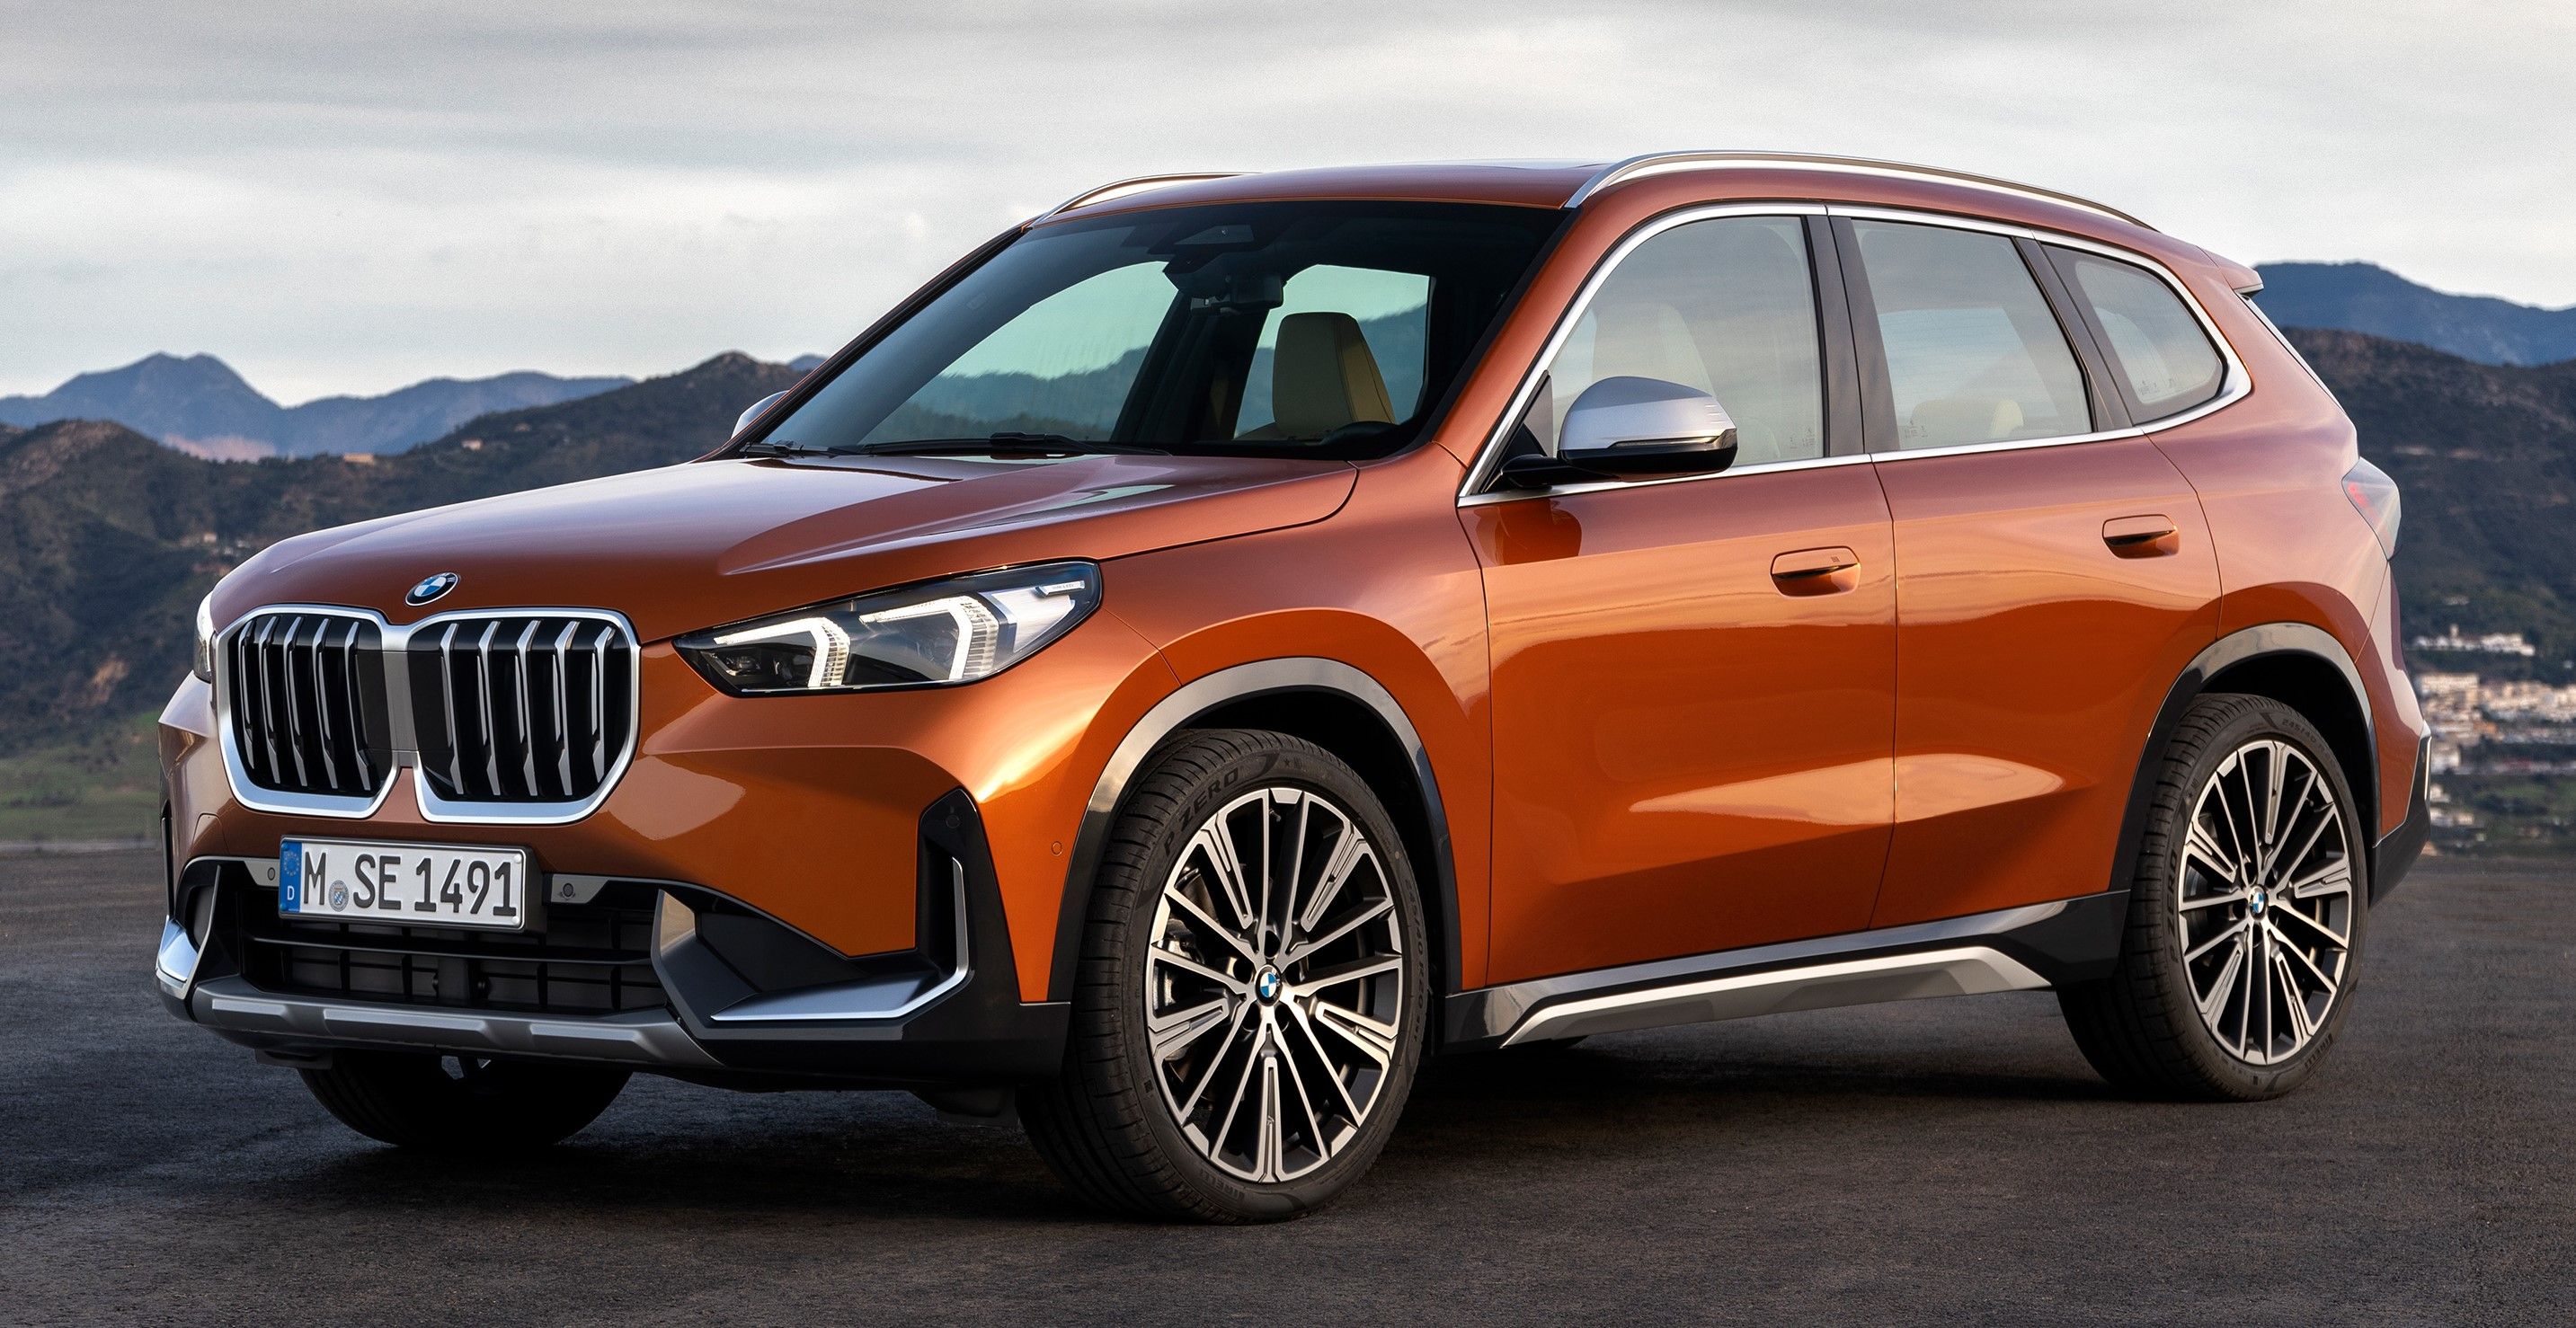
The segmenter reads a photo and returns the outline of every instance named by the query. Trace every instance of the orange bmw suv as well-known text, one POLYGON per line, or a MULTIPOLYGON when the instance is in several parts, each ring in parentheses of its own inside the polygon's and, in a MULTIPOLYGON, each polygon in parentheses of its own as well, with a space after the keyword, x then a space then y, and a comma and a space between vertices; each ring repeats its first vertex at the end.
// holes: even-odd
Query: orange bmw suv
POLYGON ((1559 1045, 1591 1034, 1851 1003, 2051 988, 2091 1064, 2126 1090, 2200 1100, 2269 1098, 2311 1075, 2348 1014, 2372 903, 2397 884, 2426 836, 2425 725, 2400 661, 2391 571, 2399 502, 2335 401, 2251 304, 2256 274, 2106 207, 2048 191, 1918 166, 1705 151, 1604 163, 1465 164, 1148 178, 1087 193, 972 252, 694 463, 350 525, 281 542, 225 578, 200 612, 197 662, 162 716, 170 893, 156 976, 171 1010, 288 1068, 354 1130, 399 1146, 478 1151, 549 1144, 583 1128, 638 1071, 739 1088, 902 1088, 961 1115, 1017 1120, 1072 1189, 1116 1211, 1219 1222, 1295 1217, 1341 1193, 1384 1147, 1425 1056, 1559 1045))

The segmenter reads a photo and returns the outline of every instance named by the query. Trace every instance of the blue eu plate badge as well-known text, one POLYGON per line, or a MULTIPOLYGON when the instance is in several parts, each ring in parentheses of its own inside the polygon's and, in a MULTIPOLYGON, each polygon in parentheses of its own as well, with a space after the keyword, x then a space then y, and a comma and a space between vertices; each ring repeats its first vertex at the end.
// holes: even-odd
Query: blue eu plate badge
POLYGON ((290 914, 300 912, 302 888, 301 876, 304 856, 299 841, 287 840, 281 843, 279 880, 280 886, 280 912, 290 914))

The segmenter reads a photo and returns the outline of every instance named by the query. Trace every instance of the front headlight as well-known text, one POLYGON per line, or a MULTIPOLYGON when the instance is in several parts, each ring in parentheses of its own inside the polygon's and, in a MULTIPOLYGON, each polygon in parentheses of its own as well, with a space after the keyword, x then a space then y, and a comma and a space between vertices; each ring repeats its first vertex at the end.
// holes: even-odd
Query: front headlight
POLYGON ((1099 570, 1091 563, 1067 562, 980 573, 866 595, 683 637, 676 647, 711 683, 735 695, 786 694, 950 685, 975 681, 1007 669, 1069 631, 1099 605, 1099 570))
POLYGON ((198 679, 209 682, 213 681, 214 628, 211 607, 211 591, 196 608, 193 671, 198 679))

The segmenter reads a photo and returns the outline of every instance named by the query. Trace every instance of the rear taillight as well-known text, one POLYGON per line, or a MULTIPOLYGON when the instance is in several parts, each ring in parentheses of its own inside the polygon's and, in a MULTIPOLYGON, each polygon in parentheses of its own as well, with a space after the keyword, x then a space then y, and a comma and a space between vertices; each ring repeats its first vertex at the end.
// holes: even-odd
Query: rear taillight
POLYGON ((2366 459, 2357 461, 2341 480, 2344 492, 2355 508, 2371 526, 2387 556, 2393 557, 2397 547, 2401 515, 2400 491, 2393 479, 2366 459))

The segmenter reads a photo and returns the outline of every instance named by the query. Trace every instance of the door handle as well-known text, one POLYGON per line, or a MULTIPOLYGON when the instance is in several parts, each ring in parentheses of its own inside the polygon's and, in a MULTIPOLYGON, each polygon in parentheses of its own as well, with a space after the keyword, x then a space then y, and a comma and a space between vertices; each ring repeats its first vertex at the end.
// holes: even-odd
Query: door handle
POLYGON ((1771 565, 1771 575, 1777 588, 1785 595, 1812 595, 1844 592, 1855 588, 1860 560, 1855 550, 1837 546, 1793 551, 1777 555, 1771 565))
POLYGON ((2114 518, 2103 523, 2101 534, 2104 542, 2116 556, 2133 558, 2169 556, 2179 552, 2180 544, 2178 526, 2170 517, 2162 514, 2148 514, 2114 518))

